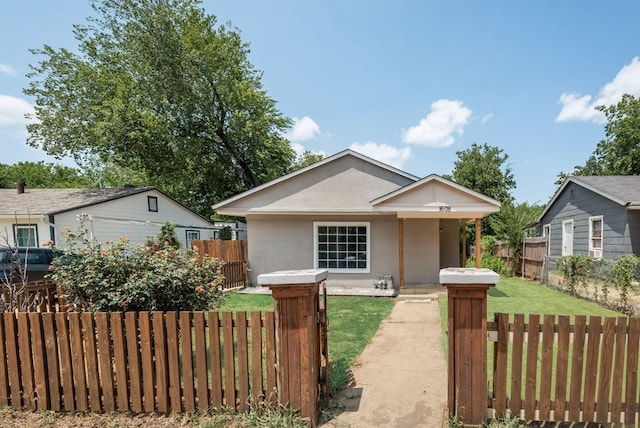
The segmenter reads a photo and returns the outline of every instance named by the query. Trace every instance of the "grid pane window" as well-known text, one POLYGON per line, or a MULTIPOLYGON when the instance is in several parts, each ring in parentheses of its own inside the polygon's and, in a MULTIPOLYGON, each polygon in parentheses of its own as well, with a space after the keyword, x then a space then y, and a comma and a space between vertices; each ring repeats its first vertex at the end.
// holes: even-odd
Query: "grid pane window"
POLYGON ((36 227, 32 225, 17 225, 15 227, 16 245, 22 247, 36 247, 36 227))
POLYGON ((590 217, 590 234, 589 249, 593 257, 599 258, 602 257, 603 241, 603 219, 602 215, 597 217, 590 217))
POLYGON ((368 232, 368 225, 359 225, 316 225, 316 241, 317 245, 316 252, 316 264, 318 268, 322 268, 347 271, 352 270, 367 270, 369 257, 368 243, 369 239, 368 232))

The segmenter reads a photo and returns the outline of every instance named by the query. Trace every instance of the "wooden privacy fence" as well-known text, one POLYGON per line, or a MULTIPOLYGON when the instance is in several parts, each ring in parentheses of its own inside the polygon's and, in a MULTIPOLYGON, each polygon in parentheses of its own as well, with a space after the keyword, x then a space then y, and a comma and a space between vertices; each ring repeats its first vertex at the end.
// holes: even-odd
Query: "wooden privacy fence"
MULTIPOLYGON (((526 237, 523 242, 522 257, 518 265, 515 273, 524 277, 535 280, 541 277, 543 268, 544 258, 547 253, 548 237, 526 237)), ((512 249, 510 249, 507 243, 501 241, 497 241, 494 245, 494 252, 495 256, 500 258, 506 263, 513 261, 514 254, 512 249)))
POLYGON ((201 312, 53 313, 4 313, 0 320, 0 406, 9 406, 16 409, 65 411, 110 411, 174 413, 225 407, 242 411, 247 410, 251 399, 277 400, 275 322, 274 312, 207 312, 201 312))
POLYGON ((225 280, 222 286, 224 291, 227 291, 245 287, 249 281, 248 276, 248 253, 246 240, 193 240, 192 245, 201 257, 205 255, 225 261, 225 264, 222 269, 225 280))
POLYGON ((518 415, 528 420, 579 421, 589 422, 614 423, 624 422, 628 426, 636 426, 640 409, 638 402, 640 325, 640 318, 608 317, 603 320, 599 317, 576 316, 572 325, 568 316, 545 315, 541 323, 540 315, 530 315, 526 324, 523 314, 516 314, 510 323, 508 314, 496 314, 494 323, 488 323, 489 338, 493 341, 493 391, 489 390, 489 408, 493 408, 497 416, 518 415))
POLYGON ((192 240, 192 247, 197 247, 197 252, 201 255, 208 255, 211 257, 220 259, 228 262, 233 261, 248 261, 248 249, 246 240, 192 240))

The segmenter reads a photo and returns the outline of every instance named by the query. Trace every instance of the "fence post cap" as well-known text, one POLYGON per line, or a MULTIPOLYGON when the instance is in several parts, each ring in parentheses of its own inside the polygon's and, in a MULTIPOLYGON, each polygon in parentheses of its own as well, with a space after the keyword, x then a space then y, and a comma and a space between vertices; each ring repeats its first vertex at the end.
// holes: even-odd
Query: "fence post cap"
POLYGON ((499 275, 495 272, 486 268, 446 268, 440 270, 439 278, 440 284, 483 284, 496 285, 499 279, 499 275))
POLYGON ((257 279, 260 286, 298 284, 316 284, 326 279, 328 275, 328 270, 324 269, 307 269, 305 270, 295 270, 277 271, 258 275, 257 279))

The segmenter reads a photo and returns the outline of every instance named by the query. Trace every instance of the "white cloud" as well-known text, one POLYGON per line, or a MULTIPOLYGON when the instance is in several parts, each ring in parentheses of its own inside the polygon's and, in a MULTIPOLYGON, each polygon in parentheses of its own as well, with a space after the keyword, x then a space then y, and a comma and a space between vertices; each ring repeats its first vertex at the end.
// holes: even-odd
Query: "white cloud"
POLYGON ((23 99, 11 96, 0 94, 0 125, 26 124, 28 121, 24 116, 25 114, 34 112, 33 106, 23 99))
POLYGON ((9 65, 4 64, 0 64, 0 73, 8 74, 9 75, 13 75, 15 72, 15 70, 9 65))
POLYGON ((409 147, 401 149, 385 144, 379 144, 371 141, 363 143, 354 143, 349 146, 350 149, 389 165, 401 169, 404 163, 412 157, 411 150, 409 147))
POLYGON ((309 140, 314 138, 320 135, 320 129, 318 125, 314 120, 307 116, 300 118, 293 118, 294 123, 292 129, 287 133, 285 137, 291 141, 296 142, 309 140))
POLYGON ((573 120, 580 121, 589 121, 600 124, 605 122, 605 117, 603 113, 595 110, 595 107, 602 105, 609 106, 618 103, 624 94, 630 94, 636 96, 640 96, 640 57, 634 57, 631 62, 622 68, 611 82, 605 84, 600 90, 598 95, 595 99, 590 95, 583 95, 575 93, 564 93, 560 96, 559 103, 562 104, 562 108, 555 121, 560 122, 573 120))
POLYGON ((415 144, 433 147, 448 147, 454 143, 454 137, 451 135, 455 133, 462 136, 465 126, 471 117, 472 111, 468 108, 464 106, 462 101, 442 99, 436 101, 431 104, 431 111, 425 118, 421 119, 419 124, 410 128, 404 132, 403 141, 409 144, 415 144))
POLYGON ((493 113, 488 113, 480 119, 481 124, 484 124, 491 120, 493 117, 493 113))

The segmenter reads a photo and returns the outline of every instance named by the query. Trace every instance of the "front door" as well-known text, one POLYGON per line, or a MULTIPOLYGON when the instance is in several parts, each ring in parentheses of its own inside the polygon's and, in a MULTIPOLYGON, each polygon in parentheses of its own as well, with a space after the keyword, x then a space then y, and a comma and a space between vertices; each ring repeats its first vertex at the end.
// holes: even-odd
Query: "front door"
POLYGON ((562 242, 562 256, 569 256, 573 254, 573 220, 566 220, 561 224, 563 225, 562 242))

